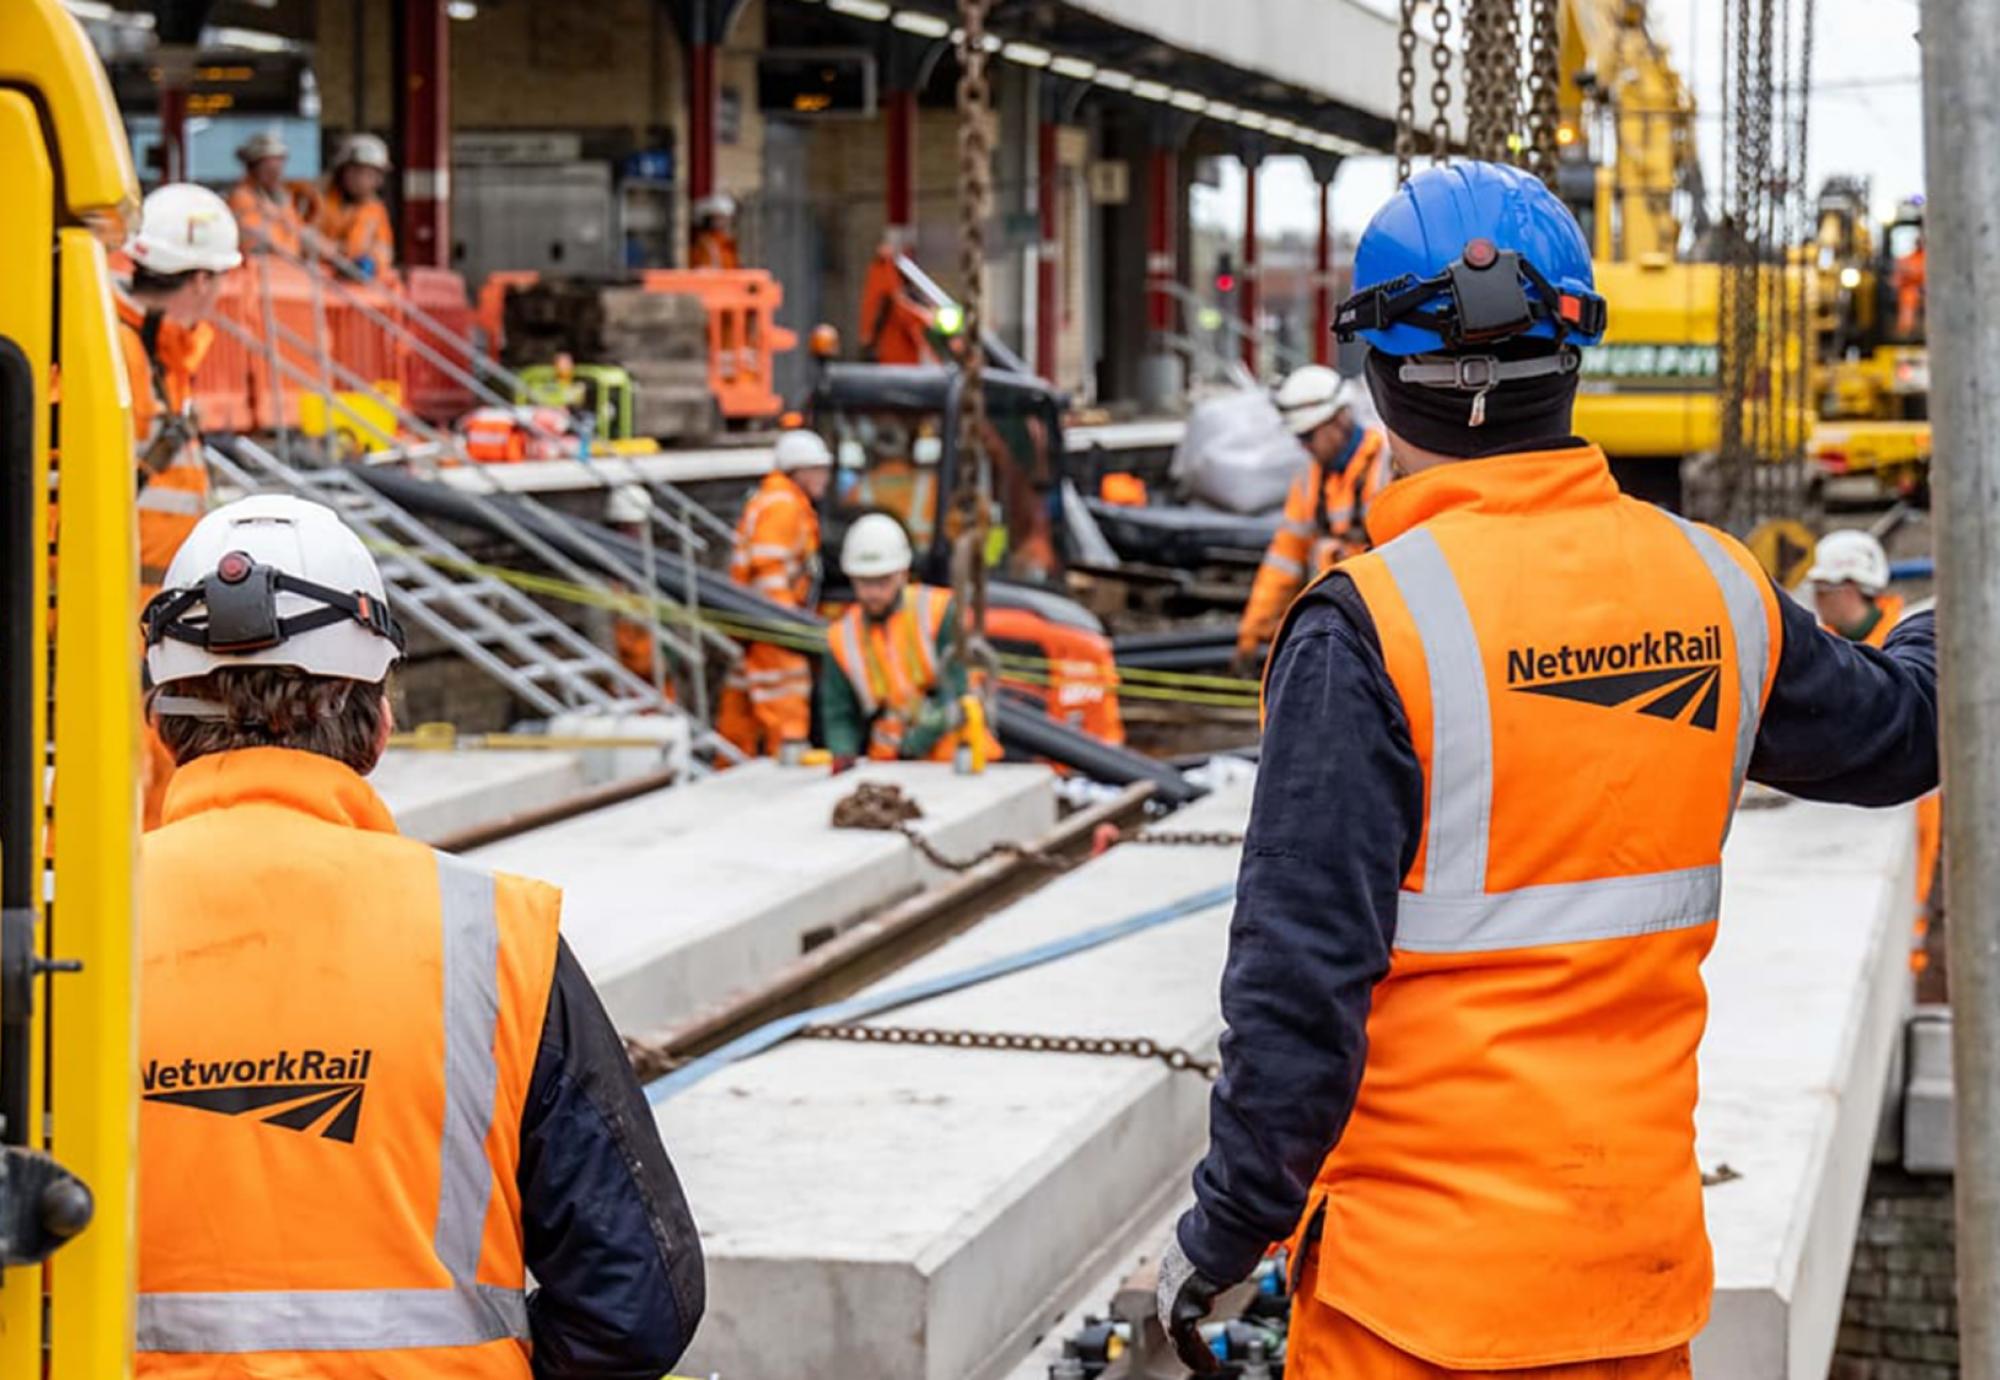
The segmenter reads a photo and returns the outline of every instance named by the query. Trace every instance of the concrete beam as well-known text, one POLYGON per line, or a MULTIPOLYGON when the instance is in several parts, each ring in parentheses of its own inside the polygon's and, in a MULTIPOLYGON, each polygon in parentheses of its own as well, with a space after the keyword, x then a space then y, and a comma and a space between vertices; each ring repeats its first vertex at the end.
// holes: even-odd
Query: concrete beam
POLYGON ((564 889, 563 932, 622 1032, 639 1033, 680 1019, 764 977, 802 952, 804 938, 910 894, 942 875, 897 833, 833 829, 833 806, 863 780, 892 781, 920 803, 924 834, 948 857, 968 857, 998 841, 1030 841, 1054 826, 1053 777, 1041 766, 999 765, 976 777, 931 764, 871 764, 835 779, 822 770, 780 767, 765 760, 680 789, 656 793, 475 850, 469 857, 479 865, 547 880, 564 889))
POLYGON ((458 751, 391 749, 370 776, 370 783, 392 811, 402 834, 427 842, 578 794, 591 785, 581 754, 549 751, 458 751))

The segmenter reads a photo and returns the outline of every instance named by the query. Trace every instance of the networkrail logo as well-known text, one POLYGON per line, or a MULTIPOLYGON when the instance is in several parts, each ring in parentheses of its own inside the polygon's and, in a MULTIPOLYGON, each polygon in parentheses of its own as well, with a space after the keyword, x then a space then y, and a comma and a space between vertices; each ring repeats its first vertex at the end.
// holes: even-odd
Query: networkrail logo
POLYGON ((1654 632, 1617 642, 1575 646, 1509 648, 1507 655, 1507 681, 1510 691, 1630 710, 1646 715, 1713 732, 1717 727, 1723 654, 1721 626, 1711 625, 1696 632, 1673 630, 1654 632))
POLYGON ((346 1143, 355 1141, 372 1058, 371 1048, 335 1053, 320 1049, 305 1049, 295 1053, 286 1049, 261 1059, 209 1060, 184 1059, 177 1063, 148 1062, 142 1074, 142 1096, 145 1101, 184 1106, 233 1117, 255 1114, 263 1123, 346 1143))

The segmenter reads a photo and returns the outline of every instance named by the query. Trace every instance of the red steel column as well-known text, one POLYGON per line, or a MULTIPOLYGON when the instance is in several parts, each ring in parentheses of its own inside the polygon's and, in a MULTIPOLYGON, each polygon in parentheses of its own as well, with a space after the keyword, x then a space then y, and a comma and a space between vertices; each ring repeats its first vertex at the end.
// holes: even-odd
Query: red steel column
POLYGON ((161 168, 162 181, 168 183, 186 180, 187 158, 185 124, 187 93, 184 87, 163 84, 159 93, 161 168))
POLYGON ((402 11, 403 92, 402 147, 402 257, 411 266, 446 267, 449 261, 450 152, 449 23, 444 0, 404 0, 402 11))
POLYGON ((691 203, 711 195, 715 189, 718 88, 718 49, 714 43, 697 41, 688 44, 688 193, 691 203))
POLYGON ((1037 260, 1037 337, 1036 366, 1041 376, 1053 382, 1056 377, 1060 334, 1059 329, 1060 294, 1059 273, 1060 232, 1059 203, 1058 124, 1052 119, 1044 118, 1038 126, 1038 203, 1040 238, 1037 260))
POLYGON ((1178 189, 1177 153, 1171 148, 1153 148, 1149 161, 1148 186, 1148 250, 1146 262, 1149 327, 1157 333, 1169 333, 1173 329, 1175 301, 1169 293, 1177 279, 1177 226, 1174 212, 1178 189))
POLYGON ((914 223, 914 182, 917 94, 914 90, 891 90, 886 95, 885 105, 886 151, 886 225, 899 247, 907 248, 914 223))
POLYGON ((1314 299, 1314 337, 1313 358, 1318 364, 1331 365, 1333 356, 1332 319, 1333 315, 1332 294, 1331 217, 1332 213, 1331 180, 1318 182, 1319 207, 1313 295, 1314 299))
POLYGON ((1262 161, 1253 154, 1243 158, 1244 176, 1244 230, 1239 304, 1241 320, 1246 332, 1242 340, 1242 356, 1244 364, 1254 375, 1258 369, 1259 346, 1257 334, 1259 317, 1259 286, 1257 202, 1258 172, 1262 161))

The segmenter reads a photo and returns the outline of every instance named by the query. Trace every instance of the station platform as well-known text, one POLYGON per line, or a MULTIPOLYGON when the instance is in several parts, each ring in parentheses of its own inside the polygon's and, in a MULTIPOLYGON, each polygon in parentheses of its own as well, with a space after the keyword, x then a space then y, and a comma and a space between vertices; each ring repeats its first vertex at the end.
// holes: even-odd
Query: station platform
MULTIPOLYGON (((709 1257, 710 1311, 686 1365, 695 1374, 864 1374, 898 1380, 1043 1380, 1065 1332, 1106 1307, 1115 1284, 1157 1246, 1206 1139, 1207 1085, 1190 1074, 1130 1058, 797 1041, 725 1070, 659 1106, 659 1125, 697 1208, 709 1257)), ((1728 849, 1722 935, 1706 969, 1715 1009, 1701 1053, 1704 1092, 1696 1120, 1718 1279, 1713 1321, 1695 1346, 1701 1380, 1798 1380, 1827 1373, 1891 1055, 1907 1000, 1913 833, 1909 811, 1872 812, 1790 803, 1741 813, 1728 849)), ((1141 1037, 1210 1054, 1220 1026, 1216 995, 1230 908, 1220 905, 1144 934, 880 1017, 877 1025, 1141 1037)), ((1234 876, 1236 850, 1122 848, 1061 878, 879 985, 895 988, 1197 892, 1234 876)), ((1237 829, 1247 813, 1248 787, 1232 787, 1174 817, 1174 829, 1237 829)))
POLYGON ((544 879, 564 890, 563 933, 622 1033, 637 1034, 680 1020, 799 957, 809 936, 829 932, 940 879, 942 873, 897 833, 832 828, 833 806, 864 781, 892 782, 921 806, 923 835, 948 858, 970 857, 995 842, 1033 840, 1053 827, 1056 811, 1053 775, 1039 766, 999 764, 974 777, 934 764, 867 764, 841 776, 761 760, 679 788, 655 792, 474 850, 465 856, 479 866, 544 879))

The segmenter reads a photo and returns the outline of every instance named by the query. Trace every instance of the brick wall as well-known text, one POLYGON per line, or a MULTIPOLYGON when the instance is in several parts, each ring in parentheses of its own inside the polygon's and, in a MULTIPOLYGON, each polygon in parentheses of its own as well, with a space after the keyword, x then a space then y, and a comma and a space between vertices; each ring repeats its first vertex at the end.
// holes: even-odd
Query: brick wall
POLYGON ((1831 1380, 1953 1380, 1958 1375, 1954 1232, 1952 1182, 1948 1177, 1908 1175, 1895 1165, 1878 1165, 1872 1174, 1849 1281, 1831 1380))

